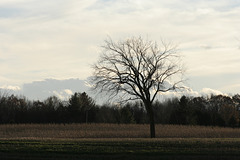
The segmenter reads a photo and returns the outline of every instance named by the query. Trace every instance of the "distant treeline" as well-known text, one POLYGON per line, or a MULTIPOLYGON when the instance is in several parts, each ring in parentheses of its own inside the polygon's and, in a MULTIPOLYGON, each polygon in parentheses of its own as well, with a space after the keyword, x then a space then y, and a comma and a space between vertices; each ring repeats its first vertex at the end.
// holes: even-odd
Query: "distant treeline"
MULTIPOLYGON (((0 124, 13 123, 120 123, 134 123, 141 124, 148 123, 148 117, 144 105, 140 102, 133 102, 122 105, 115 105, 105 104, 100 106, 95 104, 95 101, 85 93, 76 93, 70 97, 69 101, 62 101, 54 96, 50 97, 43 101, 30 101, 25 98, 12 95, 0 95, 0 124)), ((190 97, 182 96, 180 99, 176 98, 169 99, 162 102, 156 101, 154 104, 155 122, 158 124, 171 124, 194 125, 203 125, 236 127, 240 126, 239 120, 240 112, 240 95, 236 95, 232 97, 220 95, 216 96, 212 96, 207 98, 201 97, 190 97)))

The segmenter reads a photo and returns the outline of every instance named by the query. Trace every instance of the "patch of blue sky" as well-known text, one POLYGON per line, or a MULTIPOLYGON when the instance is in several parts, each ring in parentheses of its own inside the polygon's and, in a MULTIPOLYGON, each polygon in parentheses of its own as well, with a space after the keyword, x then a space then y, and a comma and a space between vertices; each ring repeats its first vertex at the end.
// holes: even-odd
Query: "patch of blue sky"
POLYGON ((9 18, 18 17, 22 15, 23 15, 24 11, 22 9, 14 8, 10 8, 0 7, 0 18, 9 18))

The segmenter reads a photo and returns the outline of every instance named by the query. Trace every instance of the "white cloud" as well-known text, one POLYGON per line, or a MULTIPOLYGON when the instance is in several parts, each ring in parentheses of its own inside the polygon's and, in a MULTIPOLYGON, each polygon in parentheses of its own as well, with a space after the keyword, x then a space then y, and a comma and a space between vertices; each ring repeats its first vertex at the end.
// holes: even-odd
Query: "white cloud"
POLYGON ((63 96, 61 91, 60 93, 56 91, 51 92, 60 99, 63 100, 66 98, 64 95, 63 96))
POLYGON ((19 91, 22 89, 18 86, 4 85, 5 86, 1 86, 0 89, 7 90, 15 91, 19 91))
POLYGON ((55 91, 49 91, 49 93, 54 95, 58 97, 59 99, 64 100, 68 100, 69 99, 72 94, 73 96, 73 94, 72 90, 68 89, 65 89, 61 90, 57 90, 59 91, 53 90, 55 91))
POLYGON ((223 95, 228 96, 228 95, 221 92, 221 91, 209 88, 203 88, 201 91, 197 92, 199 91, 194 91, 194 90, 188 87, 184 87, 186 88, 179 91, 171 91, 163 93, 160 93, 158 97, 159 100, 163 100, 163 101, 169 98, 179 98, 179 100, 182 96, 193 97, 211 97, 213 95, 223 95))
POLYGON ((72 94, 73 96, 73 92, 69 89, 64 89, 59 91, 55 91, 49 92, 52 94, 58 97, 59 99, 64 100, 68 100, 71 96, 72 94))
POLYGON ((90 80, 91 78, 89 76, 88 80, 87 80, 84 82, 85 86, 89 87, 90 88, 94 87, 95 86, 88 81, 92 81, 90 80))
POLYGON ((200 92, 201 95, 205 97, 210 97, 212 95, 228 95, 226 94, 225 94, 220 91, 209 88, 203 88, 200 92))
POLYGON ((64 100, 68 100, 73 93, 70 89, 63 89, 65 90, 57 91, 53 91, 49 93, 52 94, 58 97, 59 99, 64 100))
POLYGON ((72 95, 74 93, 69 89, 65 89, 64 92, 68 95, 72 95))
POLYGON ((189 71, 187 74, 197 76, 225 74, 231 72, 236 73, 240 66, 239 42, 234 39, 240 36, 239 30, 240 26, 240 2, 233 0, 213 0, 209 1, 205 0, 174 0, 170 1, 158 0, 131 0, 117 0, 113 1, 97 0, 70 0, 66 1, 62 0, 44 0, 40 1, 34 0, 1 0, 0 6, 5 13, 0 15, 0 58, 1 56, 0 65, 1 71, 0 86, 7 84, 20 85, 30 82, 50 78, 64 79, 73 78, 78 78, 85 79, 92 74, 90 64, 96 61, 99 53, 99 47, 103 42, 107 35, 109 35, 116 40, 135 35, 142 35, 154 40, 160 40, 162 37, 168 40, 178 43, 189 71))

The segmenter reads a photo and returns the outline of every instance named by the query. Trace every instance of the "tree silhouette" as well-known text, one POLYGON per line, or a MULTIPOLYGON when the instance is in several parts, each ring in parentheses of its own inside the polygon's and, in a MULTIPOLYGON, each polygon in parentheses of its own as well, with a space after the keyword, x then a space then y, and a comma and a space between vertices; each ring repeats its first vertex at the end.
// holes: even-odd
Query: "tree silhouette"
POLYGON ((70 115, 74 122, 75 121, 80 122, 84 122, 88 123, 88 113, 91 108, 95 106, 95 104, 94 100, 90 97, 84 92, 82 93, 74 93, 69 100, 69 105, 68 109, 70 113, 70 115))
POLYGON ((108 93, 112 96, 118 95, 120 92, 125 100, 134 100, 139 99, 143 102, 149 117, 150 125, 150 132, 151 138, 155 138, 155 125, 153 109, 153 103, 158 93, 165 92, 177 89, 182 81, 182 79, 178 77, 184 72, 181 64, 179 55, 176 47, 162 41, 161 46, 158 46, 157 43, 150 41, 144 41, 141 37, 137 38, 134 37, 125 41, 114 42, 110 39, 106 40, 103 48, 103 52, 98 62, 94 66, 95 71, 93 77, 94 88, 102 92, 108 93))

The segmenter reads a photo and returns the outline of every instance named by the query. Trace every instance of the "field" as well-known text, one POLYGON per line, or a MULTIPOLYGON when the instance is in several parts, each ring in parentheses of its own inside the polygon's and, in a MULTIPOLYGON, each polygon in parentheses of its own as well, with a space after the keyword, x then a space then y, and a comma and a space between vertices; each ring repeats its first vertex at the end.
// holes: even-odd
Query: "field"
POLYGON ((12 125, 0 125, 0 159, 85 159, 160 159, 230 159, 240 159, 240 129, 228 128, 193 126, 163 125, 156 125, 156 139, 149 139, 149 125, 140 125, 94 124, 20 124, 18 125, 14 124, 12 125))
MULTIPOLYGON (((0 125, 0 138, 3 139, 71 139, 94 138, 149 138, 149 125, 123 124, 117 125, 119 124, 58 124, 13 124, 11 125, 0 125)), ((194 126, 172 125, 156 125, 156 137, 159 138, 240 138, 240 128, 226 128, 216 127, 194 126)))

